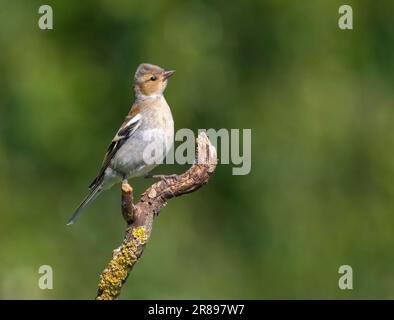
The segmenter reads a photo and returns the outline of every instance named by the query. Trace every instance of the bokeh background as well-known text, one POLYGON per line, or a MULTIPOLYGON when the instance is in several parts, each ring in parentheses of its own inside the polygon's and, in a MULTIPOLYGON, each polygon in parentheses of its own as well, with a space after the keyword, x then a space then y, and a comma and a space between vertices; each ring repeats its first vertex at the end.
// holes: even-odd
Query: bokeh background
MULTIPOLYGON (((155 222, 152 239, 122 292, 121 299, 306 298, 394 298, 394 23, 394 1, 279 1, 275 0, 221 1, 120 1, 108 0, 74 1, 0 0, 0 299, 90 299, 95 297, 99 275, 122 238, 124 227, 119 208, 119 187, 101 195, 74 226, 66 227, 65 223, 86 192, 89 182, 96 174, 107 146, 132 103, 132 78, 138 63, 149 62, 177 70, 166 91, 167 100, 172 108, 177 128, 252 128, 252 170, 248 176, 232 176, 231 165, 220 165, 210 183, 198 192, 171 201, 155 222), (338 7, 343 4, 352 4, 354 12, 354 31, 341 31, 338 27, 338 7), (38 7, 49 3, 54 11, 54 30, 41 31, 38 27, 38 7), (54 290, 40 290, 37 285, 39 265, 52 265, 54 272, 54 290), (344 264, 352 265, 354 290, 343 291, 338 288, 338 267, 344 264)), ((153 182, 141 178, 132 182, 139 194, 153 182)), ((154 171, 162 173, 182 172, 187 166, 166 166, 154 171)))

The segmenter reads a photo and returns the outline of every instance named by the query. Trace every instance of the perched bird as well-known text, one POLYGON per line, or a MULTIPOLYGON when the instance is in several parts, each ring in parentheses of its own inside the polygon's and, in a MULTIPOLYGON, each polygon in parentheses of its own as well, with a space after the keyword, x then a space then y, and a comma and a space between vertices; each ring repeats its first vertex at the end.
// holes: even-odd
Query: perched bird
POLYGON ((174 131, 174 124, 170 108, 165 99, 163 93, 167 85, 168 79, 176 71, 166 70, 158 66, 144 63, 138 66, 134 79, 134 89, 135 101, 124 121, 108 148, 99 173, 90 185, 90 192, 75 211, 67 225, 73 224, 86 206, 92 202, 102 191, 121 181, 126 182, 129 178, 146 175, 156 166, 158 161, 151 162, 151 150, 156 151, 155 158, 158 152, 163 159, 173 145, 174 131))

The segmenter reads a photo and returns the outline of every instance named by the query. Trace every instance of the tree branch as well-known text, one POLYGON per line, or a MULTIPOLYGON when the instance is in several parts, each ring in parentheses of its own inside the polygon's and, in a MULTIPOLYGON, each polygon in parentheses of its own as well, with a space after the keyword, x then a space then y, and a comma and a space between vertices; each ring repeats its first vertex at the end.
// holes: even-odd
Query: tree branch
POLYGON ((101 300, 110 300, 117 299, 121 291, 123 285, 126 281, 132 269, 139 259, 151 234, 154 217, 158 215, 169 199, 189 193, 194 192, 202 186, 207 183, 217 164, 217 157, 215 149, 204 132, 201 132, 196 140, 197 145, 196 150, 196 161, 186 172, 178 176, 164 178, 150 187, 143 193, 139 202, 135 206, 133 203, 133 189, 127 184, 122 184, 122 200, 121 205, 123 217, 128 225, 121 246, 114 250, 112 258, 100 276, 99 289, 96 299, 101 300))

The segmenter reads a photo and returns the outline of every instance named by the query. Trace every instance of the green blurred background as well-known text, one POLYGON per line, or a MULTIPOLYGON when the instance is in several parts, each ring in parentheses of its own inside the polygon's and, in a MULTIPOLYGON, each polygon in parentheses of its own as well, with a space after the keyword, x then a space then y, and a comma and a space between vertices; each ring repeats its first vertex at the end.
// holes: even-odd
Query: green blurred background
MULTIPOLYGON (((95 297, 99 275, 122 238, 124 227, 119 208, 119 187, 101 195, 74 226, 66 227, 65 223, 86 192, 88 185, 97 172, 107 146, 132 103, 132 78, 138 63, 149 62, 177 70, 166 91, 166 99, 172 107, 176 128, 252 128, 252 170, 248 176, 231 176, 231 165, 220 165, 210 183, 198 192, 171 201, 155 222, 152 239, 122 292, 121 299, 302 298, 394 298, 394 91, 394 1, 279 1, 275 0, 221 1, 113 1, 22 1, 0 0, 0 299, 90 299, 95 297), (341 31, 338 27, 338 7, 343 4, 352 4, 354 12, 354 31, 341 31), (38 7, 49 3, 54 9, 54 30, 41 31, 38 27, 38 7), (54 272, 54 290, 40 290, 37 285, 39 265, 52 265, 54 272), (341 291, 338 287, 338 267, 344 264, 352 265, 354 290, 341 291)), ((140 194, 152 181, 137 178, 132 184, 140 194)), ((188 166, 166 166, 154 171, 166 173, 180 172, 188 166)))

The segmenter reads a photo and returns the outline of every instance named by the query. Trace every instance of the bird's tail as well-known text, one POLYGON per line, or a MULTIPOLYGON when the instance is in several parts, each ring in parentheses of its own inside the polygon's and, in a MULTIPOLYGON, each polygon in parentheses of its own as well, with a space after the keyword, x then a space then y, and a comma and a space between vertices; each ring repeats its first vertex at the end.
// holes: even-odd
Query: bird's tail
POLYGON ((86 197, 75 211, 72 216, 67 223, 67 225, 71 225, 74 224, 82 212, 85 207, 89 205, 92 201, 96 199, 96 198, 102 191, 102 184, 100 183, 92 187, 90 192, 86 197))

